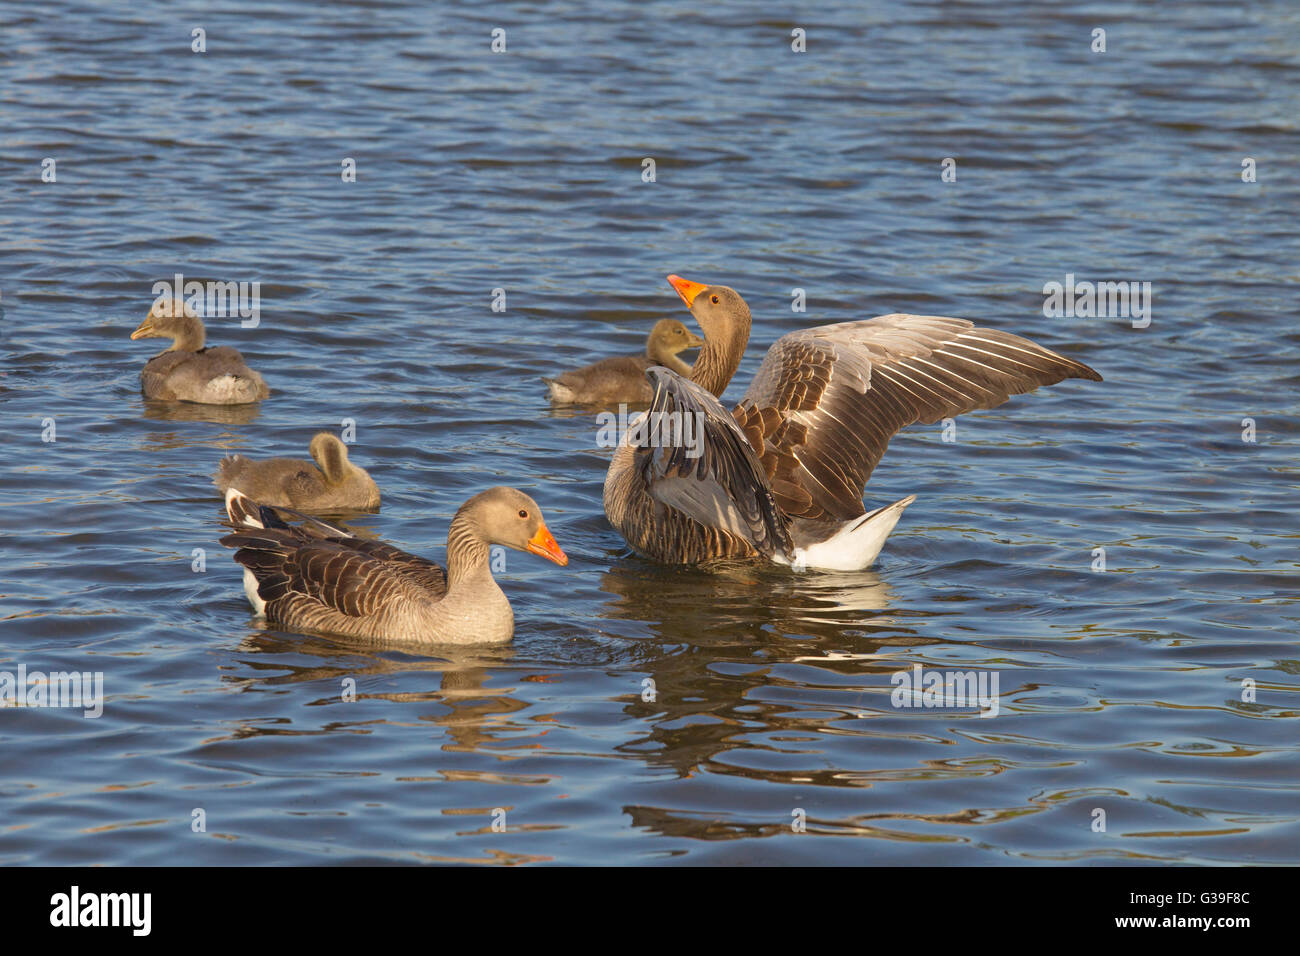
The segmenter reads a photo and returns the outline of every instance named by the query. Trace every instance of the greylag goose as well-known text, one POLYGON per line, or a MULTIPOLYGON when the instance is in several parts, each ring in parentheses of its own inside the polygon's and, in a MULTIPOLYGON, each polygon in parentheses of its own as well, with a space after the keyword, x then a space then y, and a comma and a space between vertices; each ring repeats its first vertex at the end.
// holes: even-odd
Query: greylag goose
POLYGON ((636 552, 664 563, 697 563, 722 558, 762 558, 798 568, 861 570, 873 562, 912 496, 868 512, 862 501, 865 484, 894 434, 907 424, 936 422, 977 408, 990 409, 1021 393, 1071 377, 1102 381, 1094 369, 1014 335, 950 317, 898 314, 798 330, 772 344, 752 384, 729 415, 718 400, 737 369, 748 340, 752 316, 735 289, 667 277, 703 330, 706 340, 689 378, 661 367, 647 370, 656 390, 650 411, 632 422, 608 469, 603 496, 606 516, 636 552))
POLYGON ((337 437, 326 431, 314 436, 309 445, 309 453, 315 464, 300 459, 274 458, 258 461, 239 455, 228 456, 221 461, 213 482, 223 494, 232 487, 260 503, 311 512, 333 512, 341 510, 379 510, 380 494, 376 484, 366 471, 350 462, 346 445, 337 437))
POLYGON ((656 323, 647 339, 644 354, 612 357, 560 375, 553 379, 543 378, 549 387, 549 400, 559 403, 586 404, 648 403, 653 398, 653 389, 645 374, 651 366, 664 366, 683 376, 689 376, 691 368, 676 356, 682 351, 700 346, 705 341, 691 333, 681 321, 664 318, 656 323))
POLYGON ((339 527, 293 512, 303 523, 291 526, 271 506, 263 506, 230 488, 225 497, 228 517, 236 532, 221 538, 222 545, 237 549, 233 559, 244 567, 245 592, 256 613, 285 628, 332 633, 379 643, 398 645, 505 643, 514 635, 511 604, 492 577, 489 561, 491 543, 539 555, 565 566, 569 561, 545 525, 540 509, 530 496, 509 487, 494 487, 465 501, 451 522, 447 544, 447 573, 435 563, 380 542, 362 539, 339 527))
POLYGON ((129 338, 133 340, 144 338, 173 338, 171 347, 150 360, 141 372, 141 390, 144 398, 152 400, 183 401, 216 405, 237 405, 255 402, 268 397, 270 392, 260 375, 247 367, 240 352, 230 347, 205 348, 205 329, 202 321, 189 305, 180 300, 155 302, 150 312, 129 338))

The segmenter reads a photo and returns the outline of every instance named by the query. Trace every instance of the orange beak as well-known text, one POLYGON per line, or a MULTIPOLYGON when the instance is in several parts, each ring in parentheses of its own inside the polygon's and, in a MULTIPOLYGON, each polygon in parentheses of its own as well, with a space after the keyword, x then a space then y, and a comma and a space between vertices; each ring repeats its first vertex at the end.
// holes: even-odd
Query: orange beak
POLYGON ((131 340, 135 340, 145 336, 145 335, 149 330, 149 324, 147 320, 139 326, 130 336, 131 340))
POLYGON ((545 557, 559 565, 564 566, 568 564, 568 557, 558 546, 548 528, 543 523, 536 533, 527 543, 527 551, 545 557))
POLYGON ((697 296, 707 288, 707 286, 684 279, 676 275, 668 275, 668 280, 689 308, 697 296))

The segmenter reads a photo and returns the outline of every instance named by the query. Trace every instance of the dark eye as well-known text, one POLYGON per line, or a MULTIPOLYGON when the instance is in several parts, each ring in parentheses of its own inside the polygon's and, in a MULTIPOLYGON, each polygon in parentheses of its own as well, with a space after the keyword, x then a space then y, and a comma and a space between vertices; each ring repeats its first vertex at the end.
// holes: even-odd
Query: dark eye
POLYGON ((525 510, 519 510, 519 517, 525 519, 528 517, 528 512, 525 510))
POLYGON ((719 297, 716 295, 711 295, 711 301, 714 305, 719 303, 719 297))

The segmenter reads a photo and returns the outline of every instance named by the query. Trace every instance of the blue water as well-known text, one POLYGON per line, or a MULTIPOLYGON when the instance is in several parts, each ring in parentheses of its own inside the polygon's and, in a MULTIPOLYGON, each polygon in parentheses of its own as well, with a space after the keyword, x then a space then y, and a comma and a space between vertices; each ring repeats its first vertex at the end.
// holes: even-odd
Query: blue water
POLYGON ((972 864, 1300 862, 1300 657, 1297 653, 1297 311, 1300 13, 1292 3, 1180 4, 825 3, 814 12, 750 2, 697 12, 688 3, 402 4, 87 4, 0 8, 0 397, 7 451, 0 474, 0 669, 102 671, 106 701, 97 720, 70 709, 0 708, 0 863, 219 864, 346 862, 972 864), (631 556, 600 511, 605 464, 592 415, 551 411, 538 376, 637 348, 654 319, 685 316, 668 274, 735 286, 754 309, 752 345, 727 399, 738 399, 769 343, 790 329, 899 311, 961 316, 1029 337, 1097 368, 1105 383, 1070 381, 957 420, 955 442, 926 425, 899 434, 866 490, 869 507, 917 493, 874 570, 854 575, 663 568, 631 556), (303 456, 312 433, 356 422, 352 455, 381 485, 384 509, 350 526, 438 558, 452 513, 475 490, 505 482, 534 494, 572 564, 564 569, 512 552, 500 577, 518 622, 511 647, 425 656, 369 650, 258 625, 225 549, 212 471, 223 453, 303 456), (261 407, 238 412, 145 406, 137 374, 159 343, 127 339, 149 308, 154 283, 180 273, 189 279, 261 282, 261 324, 210 321, 208 343, 237 346, 275 391, 261 407), (999 715, 893 707, 891 675, 914 666, 998 675, 999 715), (1066 278, 1151 282, 1151 319, 1045 317, 1043 286, 1066 278), (206 30, 207 53, 190 52, 193 28, 206 30), (807 53, 790 51, 793 28, 806 29, 807 53))

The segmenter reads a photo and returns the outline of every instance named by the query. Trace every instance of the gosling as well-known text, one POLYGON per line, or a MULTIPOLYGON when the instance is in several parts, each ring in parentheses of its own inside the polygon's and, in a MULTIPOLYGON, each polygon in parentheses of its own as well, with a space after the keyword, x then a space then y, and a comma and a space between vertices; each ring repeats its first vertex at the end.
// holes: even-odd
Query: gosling
POLYGON ((648 337, 644 354, 607 358, 579 369, 563 373, 554 379, 544 378, 549 386, 549 398, 553 403, 603 405, 649 403, 653 398, 653 389, 645 375, 646 369, 656 365, 667 367, 682 376, 689 376, 692 368, 676 356, 680 352, 703 345, 703 339, 694 335, 679 320, 663 319, 656 324, 648 337))
POLYGON ((377 485, 365 470, 350 462, 346 446, 339 438, 327 432, 315 434, 309 445, 309 452, 316 465, 304 460, 285 458, 272 458, 259 461, 240 455, 228 456, 222 460, 214 477, 214 484, 225 495, 232 487, 260 503, 312 513, 333 513, 352 510, 375 512, 380 509, 380 493, 377 485))
POLYGON ((130 336, 132 340, 147 338, 173 338, 171 347, 150 360, 141 372, 141 393, 146 400, 181 401, 212 405, 244 405, 267 398, 270 392, 262 377, 247 366, 238 350, 228 347, 205 348, 205 329, 202 321, 191 307, 181 300, 161 300, 154 304, 148 315, 130 336))

